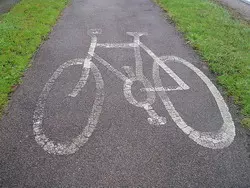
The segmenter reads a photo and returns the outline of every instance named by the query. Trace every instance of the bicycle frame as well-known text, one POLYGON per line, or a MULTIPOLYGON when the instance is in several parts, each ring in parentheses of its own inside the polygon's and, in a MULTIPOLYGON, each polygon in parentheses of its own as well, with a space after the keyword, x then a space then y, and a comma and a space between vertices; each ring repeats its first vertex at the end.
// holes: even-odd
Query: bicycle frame
MULTIPOLYGON (((146 110, 149 116, 148 120, 150 124, 161 125, 166 124, 166 118, 158 116, 158 115, 154 110, 151 105, 155 102, 155 91, 187 90, 190 87, 186 84, 165 64, 148 48, 144 44, 140 42, 140 37, 148 34, 144 33, 132 32, 128 32, 126 33, 134 38, 133 43, 97 43, 97 34, 101 34, 101 30, 90 30, 88 34, 91 36, 91 44, 89 50, 88 55, 84 62, 84 68, 89 69, 92 62, 92 58, 96 59, 100 63, 112 72, 120 79, 124 81, 124 93, 125 97, 129 102, 135 106, 143 108, 146 110), (114 68, 107 62, 99 56, 94 52, 96 47, 107 48, 129 48, 134 49, 136 68, 135 75, 131 67, 127 66, 123 67, 126 72, 128 77, 123 74, 119 71, 114 68), (147 78, 143 75, 143 63, 140 52, 140 48, 144 49, 153 59, 155 63, 156 63, 160 66, 176 81, 179 86, 175 88, 166 88, 160 87, 154 88, 147 78), (147 93, 147 100, 144 102, 139 102, 135 100, 131 92, 131 87, 136 80, 142 82, 144 86, 147 93)), ((84 85, 82 82, 83 78, 86 78, 86 72, 83 72, 82 76, 72 92, 69 96, 74 97, 78 95, 84 85)), ((159 69, 156 67, 155 65, 155 69, 159 69)))
POLYGON ((166 118, 158 115, 153 108, 152 105, 155 101, 155 92, 157 92, 170 116, 179 128, 191 139, 201 146, 213 149, 221 149, 230 145, 234 139, 235 133, 235 127, 227 106, 218 90, 205 74, 200 71, 200 70, 190 63, 180 58, 173 56, 168 56, 158 57, 146 46, 140 41, 140 37, 147 34, 145 33, 131 32, 126 33, 134 38, 133 43, 97 43, 97 35, 101 34, 101 30, 95 30, 97 29, 88 31, 88 33, 91 37, 91 42, 87 57, 84 59, 78 59, 69 61, 65 63, 58 68, 45 86, 39 98, 37 107, 34 113, 34 122, 33 126, 34 132, 37 143, 50 153, 62 155, 66 155, 74 153, 83 145, 87 142, 95 129, 97 123, 101 112, 104 99, 104 83, 101 75, 97 67, 92 61, 93 58, 112 72, 120 79, 124 82, 124 95, 128 102, 147 111, 149 117, 148 122, 154 125, 164 125, 166 122, 166 118), (53 85, 65 68, 73 65, 82 65, 83 69, 81 77, 71 93, 67 96, 72 97, 76 97, 86 84, 90 71, 92 71, 95 78, 97 91, 93 107, 87 125, 79 136, 73 139, 71 143, 61 144, 60 143, 56 144, 48 139, 45 135, 42 129, 43 112, 48 95, 53 85), (220 111, 224 123, 218 131, 214 132, 203 132, 196 130, 189 126, 188 126, 174 107, 167 94, 168 91, 177 90, 188 90, 189 86, 174 73, 166 64, 167 61, 172 61, 183 64, 196 73, 207 86, 214 97, 220 111), (135 58, 135 74, 130 66, 126 66, 123 67, 128 76, 125 75, 113 67, 107 62, 96 54, 94 50, 98 47, 105 48, 130 48, 134 50, 135 58), (143 74, 143 63, 140 52, 140 47, 154 60, 152 73, 153 75, 154 87, 150 82, 143 74), (131 89, 132 86, 135 81, 139 81, 144 85, 144 89, 147 93, 147 99, 143 102, 136 101, 132 94, 131 89), (171 88, 164 88, 159 75, 159 71, 160 67, 170 76, 175 80, 179 87, 171 88))

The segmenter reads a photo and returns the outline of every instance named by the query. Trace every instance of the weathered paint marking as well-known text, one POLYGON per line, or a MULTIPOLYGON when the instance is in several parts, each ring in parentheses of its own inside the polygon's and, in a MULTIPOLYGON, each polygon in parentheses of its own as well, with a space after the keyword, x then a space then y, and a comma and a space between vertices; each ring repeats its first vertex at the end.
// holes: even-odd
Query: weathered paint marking
POLYGON ((97 62, 103 65, 120 79, 124 82, 124 95, 128 102, 147 111, 148 115, 148 123, 156 125, 161 125, 166 124, 166 118, 158 115, 153 108, 152 105, 156 101, 155 92, 157 92, 161 99, 167 111, 178 127, 194 141, 198 144, 202 146, 214 149, 221 149, 228 146, 233 142, 235 135, 235 127, 230 113, 226 104, 218 90, 205 74, 193 65, 183 59, 173 56, 164 56, 160 58, 155 55, 147 46, 140 42, 140 37, 147 34, 145 33, 130 32, 126 33, 134 38, 133 43, 120 43, 114 44, 108 43, 98 44, 96 35, 101 33, 103 31, 96 29, 88 31, 88 33, 91 37, 91 42, 88 54, 85 59, 77 59, 68 61, 59 67, 45 85, 42 92, 39 97, 36 109, 35 110, 33 120, 33 129, 36 142, 43 147, 43 149, 49 153, 61 155, 67 155, 75 153, 78 149, 86 143, 96 127, 101 112, 104 99, 104 83, 101 75, 96 65, 92 62, 92 58, 96 58, 97 62), (48 96, 55 82, 67 67, 82 65, 82 75, 72 92, 67 96, 72 97, 76 97, 86 84, 90 70, 93 74, 96 82, 96 96, 88 122, 82 133, 75 138, 70 142, 60 143, 56 143, 48 138, 46 136, 42 126, 44 114, 44 110, 48 96), (187 125, 175 108, 167 95, 166 91, 181 90, 188 90, 189 86, 170 69, 166 64, 167 61, 172 61, 183 64, 196 73, 207 86, 214 97, 219 109, 224 122, 222 126, 218 131, 212 132, 204 132, 198 131, 187 125), (136 69, 134 73, 131 67, 127 66, 123 67, 128 76, 125 75, 113 67, 107 62, 96 54, 94 52, 96 47, 109 48, 133 48, 135 56, 136 69), (143 75, 143 63, 140 52, 140 48, 144 49, 152 58, 154 60, 152 73, 154 82, 154 88, 148 79, 143 75), (136 101, 132 94, 131 87, 135 81, 141 82, 144 86, 141 91, 147 91, 147 99, 143 102, 136 101), (179 86, 170 88, 164 88, 159 74, 159 69, 160 67, 169 75, 174 79, 179 86))
MULTIPOLYGON (((64 70, 70 66, 83 65, 85 61, 84 59, 74 59, 76 60, 71 60, 65 63, 58 68, 46 84, 38 100, 37 106, 34 113, 33 120, 33 131, 35 135, 35 139, 38 144, 43 147, 43 149, 49 153, 54 154, 63 155, 67 155, 75 153, 78 149, 86 143, 91 135, 95 129, 97 123, 101 112, 104 99, 104 93, 103 89, 104 85, 103 80, 99 71, 95 65, 92 62, 89 69, 93 72, 95 78, 96 84, 96 96, 91 113, 88 120, 87 126, 84 128, 82 133, 70 142, 60 143, 56 143, 48 138, 45 134, 42 126, 44 114, 44 110, 49 93, 53 86, 55 82, 59 77, 64 70)), ((89 71, 82 71, 86 74, 89 74, 89 71)), ((84 78, 88 78, 88 75, 83 75, 84 78)), ((83 86, 87 83, 85 81, 83 86)), ((88 68, 83 68, 86 69, 88 68)))
MULTIPOLYGON (((164 62, 173 60, 174 62, 183 64, 195 72, 203 81, 205 83, 215 99, 222 117, 223 123, 221 127, 218 131, 212 132, 204 132, 198 131, 187 125, 176 110, 168 97, 165 92, 157 91, 162 100, 168 112, 178 127, 194 141, 198 144, 205 147, 213 149, 221 149, 229 146, 233 142, 235 135, 235 130, 234 123, 228 108, 223 98, 218 90, 205 74, 200 71, 200 70, 190 63, 178 57, 172 56, 165 56, 160 58, 162 62, 164 62)), ((154 79, 157 87, 161 87, 162 85, 157 69, 159 68, 159 64, 154 64, 155 68, 154 69, 154 79)))

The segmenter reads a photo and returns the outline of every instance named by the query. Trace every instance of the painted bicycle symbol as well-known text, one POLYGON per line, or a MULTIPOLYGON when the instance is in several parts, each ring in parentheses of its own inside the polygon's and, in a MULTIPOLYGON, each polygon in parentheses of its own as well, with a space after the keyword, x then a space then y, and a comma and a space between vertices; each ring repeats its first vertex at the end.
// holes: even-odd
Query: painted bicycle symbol
POLYGON ((156 125, 164 125, 167 118, 159 116, 152 106, 156 98, 156 93, 158 94, 166 110, 175 123, 188 137, 201 146, 213 149, 221 149, 228 146, 233 142, 235 135, 235 127, 230 113, 226 104, 218 90, 208 77, 192 64, 178 57, 172 56, 166 56, 158 57, 146 46, 140 41, 140 37, 147 34, 136 32, 127 32, 127 34, 133 37, 133 43, 97 43, 97 35, 101 34, 101 30, 94 29, 87 32, 91 38, 91 42, 86 59, 76 59, 68 61, 61 65, 53 74, 43 89, 39 97, 36 109, 35 110, 33 120, 33 129, 36 142, 48 153, 60 155, 67 155, 75 153, 82 146, 88 141, 96 127, 98 122, 104 100, 104 82, 101 74, 97 67, 92 60, 95 59, 99 63, 103 65, 125 83, 123 88, 124 94, 127 101, 137 107, 142 108, 148 113, 148 123, 156 125), (84 87, 88 79, 90 71, 93 73, 96 84, 96 94, 93 106, 87 124, 84 128, 82 133, 67 143, 56 143, 45 135, 43 128, 44 111, 47 99, 55 82, 66 68, 82 65, 82 73, 78 82, 71 93, 67 97, 77 97, 79 93, 84 87), (214 97, 217 104, 223 120, 223 124, 219 130, 214 132, 203 132, 196 130, 187 124, 176 110, 169 98, 166 92, 173 90, 188 90, 189 86, 172 71, 167 65, 167 61, 173 61, 184 65, 196 73, 206 85, 214 97), (124 66, 123 68, 127 74, 127 76, 110 65, 110 64, 95 53, 96 47, 101 48, 130 48, 134 50, 135 58, 135 73, 130 66, 124 66), (154 60, 152 73, 154 85, 143 75, 143 63, 140 51, 140 47, 154 60), (138 102, 132 95, 131 87, 135 81, 142 83, 147 94, 147 99, 143 102, 138 102), (161 67, 167 74, 173 78, 178 85, 177 87, 164 88, 158 72, 161 67))

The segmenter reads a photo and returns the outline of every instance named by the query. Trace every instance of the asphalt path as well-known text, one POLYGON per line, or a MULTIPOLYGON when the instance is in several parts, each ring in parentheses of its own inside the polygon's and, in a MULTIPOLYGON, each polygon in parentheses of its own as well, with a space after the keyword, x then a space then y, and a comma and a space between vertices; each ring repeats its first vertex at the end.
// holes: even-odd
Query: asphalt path
POLYGON ((220 3, 226 6, 231 8, 234 12, 236 12, 242 16, 245 20, 250 21, 250 0, 218 0, 220 3))
POLYGON ((18 0, 0 0, 0 14, 6 13, 7 12, 18 2, 20 1, 18 0))
POLYGON ((149 0, 73 0, 69 7, 67 7, 46 42, 41 46, 32 63, 32 67, 26 72, 23 82, 14 93, 6 113, 0 122, 0 187, 143 187, 234 187, 245 188, 250 187, 249 155, 246 144, 246 132, 240 128, 237 110, 231 103, 227 103, 230 110, 213 84, 215 79, 209 72, 207 66, 185 42, 182 36, 154 3, 149 0))

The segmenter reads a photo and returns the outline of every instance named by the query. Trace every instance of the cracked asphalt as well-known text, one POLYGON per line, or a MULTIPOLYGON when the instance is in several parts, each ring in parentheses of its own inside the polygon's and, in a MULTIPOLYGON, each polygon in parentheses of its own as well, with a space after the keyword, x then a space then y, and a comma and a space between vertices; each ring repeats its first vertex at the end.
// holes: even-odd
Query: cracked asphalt
MULTIPOLYGON (((250 163, 246 132, 239 126, 239 114, 236 107, 227 98, 226 100, 235 123, 236 135, 230 146, 222 149, 211 149, 199 145, 188 137, 174 122, 167 112, 158 96, 152 108, 161 116, 166 117, 166 125, 150 125, 147 119, 148 115, 143 108, 139 108, 129 103, 126 99, 123 92, 124 82, 95 60, 93 62, 101 73, 104 83, 104 100, 101 113, 95 129, 88 142, 79 148, 74 154, 61 156, 48 153, 44 148, 37 144, 33 130, 33 117, 39 97, 46 83, 60 65, 69 60, 79 58, 86 58, 91 41, 87 33, 91 29, 102 29, 102 34, 98 36, 98 43, 131 43, 134 39, 125 32, 147 32, 148 36, 142 36, 141 41, 159 57, 167 55, 171 55, 183 58, 197 67, 214 83, 215 79, 206 66, 192 48, 188 46, 182 36, 159 8, 151 0, 72 0, 71 4, 66 8, 58 22, 49 36, 48 40, 44 42, 34 58, 32 66, 26 73, 21 84, 13 95, 6 113, 0 122, 0 188, 19 187, 131 187, 187 187, 196 188, 207 187, 246 188, 250 187, 250 163)), ((79 135, 87 124, 95 98, 96 89, 94 76, 91 72, 86 84, 77 97, 73 98, 67 97, 78 81, 82 72, 81 66, 71 66, 64 71, 56 81, 50 92, 44 108, 43 130, 47 137, 56 142, 64 143, 79 135)), ((190 90, 176 91, 168 91, 167 94, 174 106, 186 123, 196 130, 209 132, 218 130, 223 122, 216 101, 206 85, 194 72, 183 65, 169 62, 168 66, 189 86, 190 90)), ((129 66, 135 69, 135 62, 134 51, 130 49, 108 49, 98 48, 94 51, 115 68, 125 75, 124 66, 129 66)), ((153 59, 141 49, 144 75, 153 83, 152 69, 153 59)), ((135 83, 132 87, 133 96, 139 101, 145 100, 145 93, 141 92, 142 83, 135 83)), ((161 69, 160 74, 164 87, 176 86, 176 82, 161 69)))

